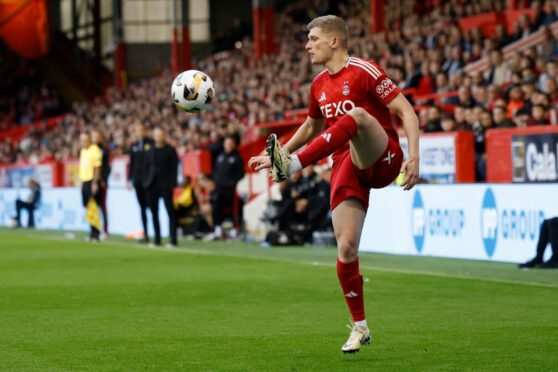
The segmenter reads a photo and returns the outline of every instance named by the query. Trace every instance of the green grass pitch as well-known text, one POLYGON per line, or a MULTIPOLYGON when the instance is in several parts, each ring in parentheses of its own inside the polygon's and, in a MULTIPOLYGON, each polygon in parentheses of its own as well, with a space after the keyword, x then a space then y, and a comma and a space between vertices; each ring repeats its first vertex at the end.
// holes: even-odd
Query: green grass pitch
POLYGON ((171 370, 254 371, 446 371, 450 370, 545 371, 558 369, 558 271, 521 271, 511 264, 369 254, 361 254, 362 273, 365 279, 366 309, 374 340, 355 355, 343 355, 339 350, 348 335, 348 314, 335 273, 335 249, 289 248, 265 249, 242 243, 207 243, 182 241, 179 248, 173 251, 146 249, 136 243, 116 238, 102 244, 91 244, 64 238, 63 233, 0 229, 0 370, 75 371, 167 371, 171 370))

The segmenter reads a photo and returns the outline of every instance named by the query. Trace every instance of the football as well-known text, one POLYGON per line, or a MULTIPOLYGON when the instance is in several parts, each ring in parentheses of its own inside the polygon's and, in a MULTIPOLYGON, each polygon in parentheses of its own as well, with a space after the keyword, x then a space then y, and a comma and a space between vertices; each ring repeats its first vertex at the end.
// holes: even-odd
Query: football
POLYGON ((171 93, 173 101, 177 108, 183 111, 190 112, 198 112, 204 109, 210 104, 215 93, 213 81, 207 74, 197 70, 188 70, 177 75, 172 84, 171 93))

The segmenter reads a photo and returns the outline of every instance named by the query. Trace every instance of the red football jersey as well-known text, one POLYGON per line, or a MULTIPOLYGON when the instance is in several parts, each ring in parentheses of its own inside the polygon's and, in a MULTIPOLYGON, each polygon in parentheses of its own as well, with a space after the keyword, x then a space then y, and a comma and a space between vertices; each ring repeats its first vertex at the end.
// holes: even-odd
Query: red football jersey
MULTIPOLYGON (((397 133, 391 123, 391 112, 386 106, 392 99, 400 93, 399 89, 376 63, 366 61, 360 58, 350 57, 346 65, 338 72, 332 75, 328 73, 327 69, 323 71, 314 78, 311 86, 309 102, 309 117, 316 119, 326 118, 325 124, 327 128, 333 126, 338 119, 355 107, 361 107, 375 117, 384 128, 389 136, 397 139, 397 133)), ((334 158, 341 153, 349 148, 348 144, 334 153, 334 158)))

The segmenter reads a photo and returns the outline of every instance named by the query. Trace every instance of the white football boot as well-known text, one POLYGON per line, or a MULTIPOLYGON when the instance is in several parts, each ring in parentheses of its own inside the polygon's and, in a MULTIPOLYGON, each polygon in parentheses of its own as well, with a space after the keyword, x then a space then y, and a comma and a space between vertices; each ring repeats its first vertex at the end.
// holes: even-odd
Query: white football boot
POLYGON ((267 152, 270 157, 272 169, 271 170, 271 178, 276 182, 280 182, 286 180, 289 176, 288 172, 291 162, 290 155, 286 149, 279 144, 276 134, 273 133, 268 136, 268 143, 267 152))
POLYGON ((362 345, 369 344, 371 343, 371 335, 369 329, 366 327, 358 326, 354 324, 352 326, 348 326, 351 330, 350 335, 346 343, 342 346, 341 350, 345 353, 355 353, 359 351, 362 345))

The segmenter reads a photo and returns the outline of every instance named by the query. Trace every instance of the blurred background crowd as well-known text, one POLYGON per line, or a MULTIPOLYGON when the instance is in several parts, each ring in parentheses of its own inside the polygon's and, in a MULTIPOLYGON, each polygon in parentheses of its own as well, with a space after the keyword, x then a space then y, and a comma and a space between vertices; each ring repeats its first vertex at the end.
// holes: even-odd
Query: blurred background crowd
MULTIPOLYGON (((77 158, 80 149, 79 134, 96 129, 105 135, 107 149, 114 156, 130 153, 134 125, 143 124, 148 129, 158 126, 167 133, 168 142, 180 153, 196 149, 210 150, 214 160, 223 152, 223 139, 233 136, 240 145, 247 130, 256 124, 289 119, 292 112, 307 108, 310 83, 319 70, 311 65, 304 49, 307 35, 305 23, 317 16, 333 13, 346 19, 350 30, 350 50, 353 55, 377 61, 415 105, 423 132, 470 131, 474 134, 478 181, 485 181, 485 134, 488 129, 558 124, 558 42, 548 26, 558 19, 558 0, 528 1, 535 17, 521 16, 510 33, 504 26, 497 26, 493 35, 488 37, 478 27, 465 31, 459 27, 459 18, 505 10, 507 0, 491 0, 424 2, 409 0, 395 2, 386 8, 386 33, 370 34, 370 11, 367 2, 352 0, 342 4, 325 0, 289 4, 275 14, 277 53, 256 60, 249 30, 240 24, 235 24, 229 35, 220 37, 212 54, 196 61, 195 66, 213 78, 217 93, 214 108, 199 114, 187 114, 176 110, 170 98, 170 88, 173 77, 169 67, 165 68, 155 77, 133 82, 122 90, 111 88, 94 100, 67 104, 26 61, 14 55, 4 46, 0 47, 0 131, 11 125, 21 125, 62 114, 60 124, 50 127, 45 124, 35 125, 21 141, 0 140, 0 164, 36 164, 77 158), (502 51, 505 46, 528 36, 541 29, 545 40, 537 46, 505 58, 502 51), (482 72, 468 73, 465 66, 487 57, 489 68, 482 72)), ((327 205, 317 196, 326 193, 329 181, 327 173, 316 174, 313 169, 297 175, 281 186, 283 201, 272 206, 266 220, 283 228, 287 220, 292 225, 327 226, 327 205), (325 206, 326 211, 318 217, 307 214, 313 209, 325 206)), ((211 175, 204 175, 196 184, 196 195, 207 224, 212 226, 208 195, 214 187, 211 175)), ((307 242, 308 236, 301 232, 296 238, 307 242)))
MULTIPOLYGON (((351 54, 378 61, 403 91, 412 93, 420 113, 421 127, 425 132, 471 130, 477 137, 478 151, 482 153, 483 135, 487 128, 550 124, 556 124, 558 42, 547 27, 545 43, 504 60, 501 50, 506 45, 527 36, 558 19, 558 1, 531 1, 531 7, 537 11, 533 22, 527 15, 519 18, 513 33, 507 33, 504 27, 498 27, 495 35, 488 39, 478 28, 462 32, 457 23, 459 17, 504 9, 506 1, 449 1, 425 10, 421 2, 405 1, 387 9, 388 32, 376 35, 369 34, 369 11, 365 2, 351 1, 346 5, 317 0, 310 5, 292 4, 276 15, 277 54, 255 61, 251 41, 247 37, 237 40, 232 49, 215 53, 197 62, 195 67, 208 73, 216 83, 218 102, 211 111, 196 115, 177 112, 169 98, 169 90, 173 77, 167 68, 159 76, 134 83, 122 91, 113 89, 91 102, 74 103, 60 125, 48 130, 41 128, 32 131, 19 143, 5 141, 0 144, 0 163, 34 163, 75 158, 79 149, 77 135, 86 128, 101 130, 106 136, 113 155, 128 153, 131 142, 131 129, 134 123, 141 122, 148 126, 162 125, 178 151, 209 147, 220 143, 227 133, 242 136, 246 129, 257 123, 282 120, 289 111, 307 107, 308 88, 313 76, 319 71, 312 68, 304 50, 306 36, 305 23, 316 16, 334 12, 347 19, 351 34, 351 54), (490 58, 490 69, 484 73, 467 74, 463 67, 485 56, 490 58), (449 92, 456 92, 440 100, 419 98, 449 92)), ((17 121, 21 124, 60 113, 64 107, 57 93, 51 89, 19 59, 2 48, 0 105, 2 109, 1 123, 17 121)))

